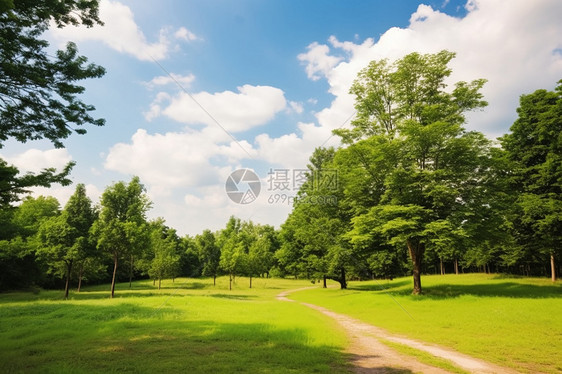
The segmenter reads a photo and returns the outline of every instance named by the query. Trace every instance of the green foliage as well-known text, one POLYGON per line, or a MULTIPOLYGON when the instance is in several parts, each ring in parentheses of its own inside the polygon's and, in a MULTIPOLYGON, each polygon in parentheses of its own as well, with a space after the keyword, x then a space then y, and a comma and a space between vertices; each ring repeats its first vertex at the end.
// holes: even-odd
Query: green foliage
POLYGON ((161 288, 161 280, 167 278, 174 278, 179 275, 180 265, 180 256, 178 252, 178 245, 179 239, 173 229, 170 229, 163 225, 163 221, 155 221, 152 225, 150 236, 150 244, 154 256, 151 261, 148 273, 151 278, 158 280, 158 287, 161 288))
POLYGON ((207 276, 211 276, 214 278, 219 274, 220 266, 221 251, 216 242, 216 235, 207 229, 195 237, 195 244, 202 267, 202 275, 207 276))
POLYGON ((95 247, 89 236, 91 228, 97 218, 97 213, 86 193, 84 184, 79 184, 60 215, 51 218, 42 222, 38 232, 38 240, 41 246, 37 252, 39 258, 43 259, 48 265, 50 272, 66 278, 65 298, 68 298, 69 284, 72 273, 73 266, 78 265, 81 269, 78 276, 83 277, 83 270, 85 263, 92 266, 96 261, 95 247))
POLYGON ((117 270, 119 261, 125 255, 136 255, 148 243, 146 217, 147 210, 152 206, 146 194, 145 190, 138 177, 133 177, 130 183, 118 182, 106 189, 101 198, 101 209, 99 218, 92 227, 92 234, 96 239, 98 249, 112 256, 114 264, 111 294, 113 298, 117 270))
POLYGON ((94 110, 93 106, 84 103, 76 96, 84 92, 84 88, 74 83, 81 80, 102 77, 106 71, 101 67, 93 64, 87 64, 87 58, 79 55, 75 43, 69 43, 64 50, 58 50, 52 58, 47 52, 49 42, 39 39, 53 21, 57 27, 82 24, 90 27, 101 22, 98 17, 98 0, 75 0, 62 2, 53 0, 49 0, 38 4, 32 1, 19 1, 12 3, 4 3, 0 8, 0 61, 0 120, 2 127, 0 134, 0 148, 4 141, 11 137, 21 142, 45 138, 50 140, 56 147, 63 147, 61 140, 67 138, 72 132, 85 133, 84 125, 89 124, 100 126, 104 124, 104 120, 91 117, 89 113, 94 110))
POLYGON ((514 263, 531 263, 551 261, 551 274, 553 281, 556 276, 555 260, 562 256, 562 249, 560 245, 562 228, 562 80, 555 91, 538 90, 531 94, 521 96, 520 106, 517 110, 519 116, 510 129, 512 131, 500 139, 508 160, 512 162, 513 172, 510 177, 512 191, 519 193, 514 210, 512 232, 518 244, 508 249, 507 257, 514 263))

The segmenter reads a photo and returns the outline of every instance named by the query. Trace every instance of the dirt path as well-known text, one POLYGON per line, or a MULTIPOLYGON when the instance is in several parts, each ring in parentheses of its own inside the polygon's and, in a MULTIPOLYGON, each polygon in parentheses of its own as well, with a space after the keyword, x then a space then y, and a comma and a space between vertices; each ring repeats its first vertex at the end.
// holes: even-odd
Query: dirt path
MULTIPOLYGON (((356 373, 366 374, 377 373, 448 373, 448 371, 419 362, 413 357, 401 354, 379 341, 383 339, 408 346, 428 353, 434 356, 451 361, 452 364, 471 373, 486 374, 494 373, 499 374, 510 374, 518 372, 506 368, 500 367, 455 351, 432 344, 422 342, 392 334, 382 329, 342 314, 336 313, 322 307, 307 303, 299 302, 301 304, 318 311, 334 319, 344 328, 351 339, 351 343, 347 350, 352 357, 356 373)), ((287 296, 291 293, 316 287, 307 287, 283 292, 276 296, 278 300, 292 302, 287 296)))

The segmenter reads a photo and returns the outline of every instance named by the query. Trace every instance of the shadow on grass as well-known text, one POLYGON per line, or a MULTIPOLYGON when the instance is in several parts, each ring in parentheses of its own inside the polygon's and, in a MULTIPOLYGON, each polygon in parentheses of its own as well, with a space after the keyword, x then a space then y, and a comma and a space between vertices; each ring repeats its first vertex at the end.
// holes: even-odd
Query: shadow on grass
MULTIPOLYGON (((415 297, 424 298, 442 299, 458 297, 464 295, 492 297, 531 298, 562 298, 562 284, 543 285, 527 284, 507 280, 518 278, 498 277, 493 279, 506 279, 506 282, 497 282, 482 284, 445 284, 424 286, 422 276, 423 295, 415 297)), ((395 295, 411 295, 412 288, 412 284, 411 280, 406 279, 404 280, 388 282, 386 281, 370 282, 367 284, 353 284, 348 290, 377 292, 378 293, 390 292, 395 295)))
POLYGON ((250 295, 224 294, 220 293, 218 294, 209 294, 204 296, 206 296, 216 298, 228 299, 237 300, 248 300, 253 299, 257 297, 256 295, 250 295))
POLYGON ((90 373, 123 372, 148 373, 156 372, 177 373, 226 373, 237 372, 260 373, 350 373, 349 361, 355 358, 338 350, 334 347, 310 344, 307 332, 301 329, 284 329, 265 323, 221 323, 209 320, 185 320, 185 314, 171 310, 160 310, 129 304, 107 306, 89 305, 76 305, 62 303, 30 304, 22 306, 1 306, 2 326, 7 328, 0 328, 0 372, 55 372, 90 373))
POLYGON ((562 298, 562 286, 558 285, 544 286, 528 284, 524 284, 513 282, 500 282, 502 283, 455 285, 436 285, 424 288, 424 297, 434 298, 436 299, 456 297, 463 295, 468 295, 492 297, 530 298, 562 298))
POLYGON ((349 290, 370 291, 390 291, 411 284, 410 280, 391 281, 383 280, 378 280, 374 283, 370 282, 367 284, 354 284, 349 286, 349 290))

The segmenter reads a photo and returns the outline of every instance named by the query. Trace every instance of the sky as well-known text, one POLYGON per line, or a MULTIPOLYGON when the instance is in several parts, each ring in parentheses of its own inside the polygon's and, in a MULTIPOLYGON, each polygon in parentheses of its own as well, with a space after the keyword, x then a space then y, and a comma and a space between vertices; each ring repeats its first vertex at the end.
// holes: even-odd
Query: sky
MULTIPOLYGON (((0 151, 0 156, 25 172, 77 162, 70 179, 86 185, 88 194, 96 204, 106 186, 139 176, 153 204, 148 218, 162 217, 181 234, 195 235, 206 229, 217 230, 223 227, 230 216, 279 227, 291 210, 291 201, 297 192, 301 173, 315 147, 340 145, 331 130, 347 126, 354 115, 354 98, 347 92, 358 72, 373 60, 394 60, 412 52, 433 53, 446 49, 456 53, 448 83, 484 78, 489 81, 482 91, 490 106, 469 114, 466 129, 484 132, 492 140, 506 133, 515 119, 519 96, 542 88, 553 89, 562 76, 562 0, 467 0, 386 1, 188 0, 100 0, 100 16, 105 26, 52 28, 44 36, 55 50, 73 40, 89 61, 106 67, 104 78, 82 82, 86 89, 83 101, 96 107, 94 117, 107 119, 105 127, 89 127, 87 135, 73 135, 57 150, 46 140, 23 143, 8 141, 0 151), (232 200, 233 192, 254 191, 242 204, 232 200), (240 169, 250 169, 255 173, 232 173, 240 169)), ((76 186, 33 189, 34 195, 54 195, 63 207, 76 186)))

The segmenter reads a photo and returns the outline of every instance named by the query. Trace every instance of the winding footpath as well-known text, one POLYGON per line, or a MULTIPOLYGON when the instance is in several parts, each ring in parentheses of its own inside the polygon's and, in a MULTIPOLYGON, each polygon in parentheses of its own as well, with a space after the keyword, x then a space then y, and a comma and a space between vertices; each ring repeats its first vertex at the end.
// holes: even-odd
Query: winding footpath
MULTIPOLYGON (((346 332, 350 339, 351 343, 346 352, 351 355, 355 373, 364 374, 393 373, 449 373, 448 371, 422 363, 410 356, 402 354, 382 343, 381 339, 408 346, 415 349, 426 352, 432 355, 449 361, 455 366, 471 373, 482 374, 513 374, 518 372, 511 369, 504 368, 443 347, 392 334, 382 329, 342 314, 336 313, 319 306, 302 302, 297 303, 313 309, 335 320, 346 332)), ((296 302, 286 297, 291 293, 316 287, 306 287, 283 292, 277 295, 277 301, 296 302)))

